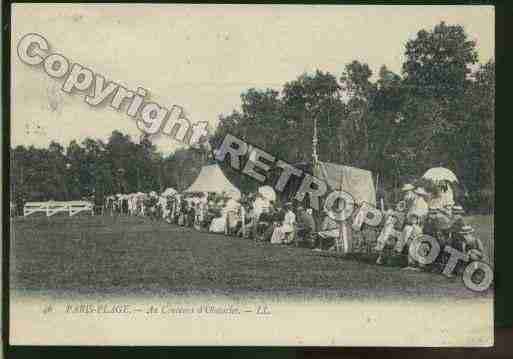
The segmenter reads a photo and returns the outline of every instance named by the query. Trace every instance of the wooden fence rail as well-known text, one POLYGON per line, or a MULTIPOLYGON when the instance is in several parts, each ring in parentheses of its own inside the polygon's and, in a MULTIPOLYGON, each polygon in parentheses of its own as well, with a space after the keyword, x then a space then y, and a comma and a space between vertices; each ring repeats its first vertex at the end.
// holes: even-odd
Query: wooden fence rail
POLYGON ((82 212, 87 211, 94 215, 93 204, 89 202, 85 201, 75 201, 59 202, 49 201, 47 202, 29 202, 25 203, 23 210, 23 214, 25 217, 31 214, 39 212, 43 212, 48 217, 60 212, 67 212, 69 216, 73 216, 78 213, 82 212))

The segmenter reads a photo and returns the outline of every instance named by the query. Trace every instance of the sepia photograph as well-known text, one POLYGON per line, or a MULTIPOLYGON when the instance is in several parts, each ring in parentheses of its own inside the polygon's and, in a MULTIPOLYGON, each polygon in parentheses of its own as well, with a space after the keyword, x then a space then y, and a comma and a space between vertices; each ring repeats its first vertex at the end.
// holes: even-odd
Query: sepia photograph
POLYGON ((9 341, 11 345, 284 346, 487 347, 494 345, 495 79, 495 14, 493 6, 320 5, 92 4, 12 3, 10 26, 10 111, 9 178, 9 260, 9 341))

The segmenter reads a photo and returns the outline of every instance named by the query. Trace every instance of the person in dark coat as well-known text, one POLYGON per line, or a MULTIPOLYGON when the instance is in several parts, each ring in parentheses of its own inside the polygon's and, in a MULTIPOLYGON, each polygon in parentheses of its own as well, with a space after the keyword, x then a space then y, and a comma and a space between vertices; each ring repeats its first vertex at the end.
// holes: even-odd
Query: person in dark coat
POLYGON ((306 210, 302 207, 298 207, 297 226, 297 232, 298 236, 304 240, 310 239, 310 236, 316 232, 316 226, 315 221, 313 217, 311 209, 306 210))

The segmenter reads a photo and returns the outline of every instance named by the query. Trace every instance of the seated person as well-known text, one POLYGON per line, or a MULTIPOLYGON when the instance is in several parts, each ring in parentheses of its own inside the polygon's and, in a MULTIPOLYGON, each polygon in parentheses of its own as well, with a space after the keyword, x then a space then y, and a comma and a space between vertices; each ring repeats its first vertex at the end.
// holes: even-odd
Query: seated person
POLYGON ((462 207, 457 205, 457 206, 452 207, 451 211, 451 215, 452 214, 450 219, 451 223, 451 231, 452 233, 456 233, 461 229, 462 225, 466 224, 464 216, 465 212, 462 207))
POLYGON ((276 210, 274 207, 270 207, 262 212, 258 217, 256 226, 253 229, 253 235, 256 240, 270 241, 270 239, 274 230, 275 225, 274 224, 274 220, 276 216, 276 210))
POLYGON ((402 249, 398 254, 404 253, 405 250, 408 254, 408 263, 407 267, 403 268, 409 270, 419 270, 419 269, 415 260, 410 254, 409 251, 410 245, 413 239, 417 237, 422 235, 422 229, 420 225, 420 220, 418 216, 412 213, 409 218, 407 223, 404 228, 398 241, 396 248, 400 248, 402 249))
POLYGON ((427 217, 425 221, 424 229, 424 233, 425 233, 437 239, 440 244, 442 250, 445 245, 450 244, 451 237, 450 235, 452 223, 451 218, 446 212, 437 208, 430 208, 427 217))
POLYGON ((212 220, 209 227, 209 231, 215 233, 225 233, 225 232, 227 228, 227 219, 226 214, 221 212, 219 216, 212 219, 212 220))
POLYGON ((350 223, 345 226, 346 230, 345 235, 341 235, 341 230, 345 227, 341 227, 341 223, 334 220, 335 215, 330 211, 326 211, 327 214, 323 221, 321 225, 321 230, 318 234, 319 239, 319 243, 316 243, 316 246, 315 250, 321 250, 322 245, 321 240, 333 240, 333 245, 327 250, 334 250, 338 249, 342 244, 344 247, 344 251, 350 251, 350 244, 352 240, 352 233, 350 223), (340 242, 342 236, 344 243, 340 242))
POLYGON ((273 202, 273 206, 271 206, 268 213, 263 213, 260 217, 260 223, 262 223, 262 220, 265 220, 264 229, 263 233, 261 237, 262 240, 270 242, 272 235, 276 227, 280 226, 284 219, 284 213, 279 206, 275 206, 273 202))
POLYGON ((226 234, 233 235, 237 233, 238 229, 241 225, 241 218, 239 213, 240 211, 240 205, 236 200, 230 199, 226 204, 224 211, 226 212, 227 222, 226 234))
POLYGON ((209 202, 208 207, 207 205, 206 212, 204 218, 203 227, 207 229, 209 228, 213 219, 221 216, 221 213, 219 209, 215 206, 213 202, 209 202))
POLYGON ((297 233, 299 237, 305 240, 309 239, 311 235, 312 235, 316 232, 316 228, 315 221, 312 214, 312 209, 308 209, 306 210, 302 207, 298 207, 298 214, 297 233))
MULTIPOLYGON (((286 234, 293 232, 295 230, 296 218, 295 214, 292 211, 292 205, 290 202, 285 205, 285 211, 284 218, 280 225, 275 227, 271 238, 271 243, 276 244, 289 243, 286 234)), ((278 215, 276 219, 279 220, 281 216, 278 215)))
POLYGON ((487 261, 487 257, 484 250, 484 247, 481 240, 477 237, 473 235, 474 229, 469 225, 465 225, 467 226, 462 227, 459 233, 462 235, 464 240, 462 244, 463 253, 467 255, 469 261, 487 261))
POLYGON ((192 202, 191 202, 188 207, 187 217, 186 222, 186 226, 189 227, 193 227, 194 225, 195 220, 196 216, 196 211, 195 204, 192 202))

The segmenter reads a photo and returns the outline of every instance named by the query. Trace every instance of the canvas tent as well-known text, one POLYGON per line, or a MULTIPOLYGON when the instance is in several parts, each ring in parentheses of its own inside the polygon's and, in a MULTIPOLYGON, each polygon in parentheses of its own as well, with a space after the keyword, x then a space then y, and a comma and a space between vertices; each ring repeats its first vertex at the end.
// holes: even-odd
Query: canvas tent
POLYGON ((232 198, 238 200, 241 198, 241 191, 233 185, 226 177, 219 166, 216 164, 203 166, 198 176, 192 185, 183 192, 200 192, 217 193, 221 194, 223 192, 232 198))
MULTIPOLYGON (((333 163, 317 161, 317 168, 310 162, 300 162, 292 164, 295 168, 297 168, 326 182, 327 186, 327 192, 324 200, 330 192, 342 189, 342 190, 351 194, 354 199, 357 203, 365 202, 376 207, 376 191, 371 171, 349 166, 345 166, 333 163)), ((282 192, 277 193, 282 202, 287 201, 294 201, 296 195, 303 181, 303 177, 291 176, 287 184, 282 192)), ((275 170, 272 175, 272 179, 275 183, 281 174, 281 170, 275 170)), ((310 207, 308 196, 306 196, 303 205, 310 207)))
POLYGON ((330 191, 339 190, 341 189, 346 192, 352 195, 355 201, 359 203, 365 202, 374 206, 376 206, 376 192, 372 176, 372 172, 354 167, 340 165, 332 163, 319 161, 317 168, 313 169, 313 175, 326 182, 330 191))

